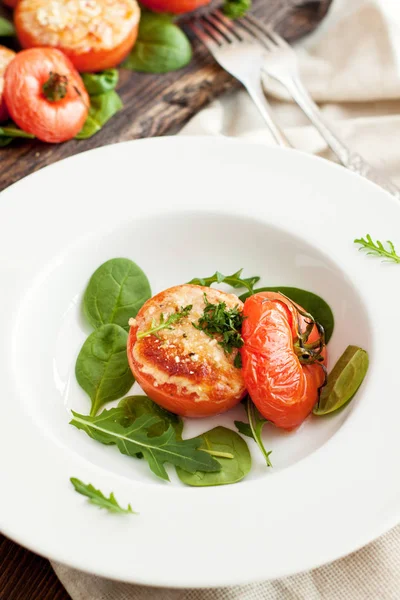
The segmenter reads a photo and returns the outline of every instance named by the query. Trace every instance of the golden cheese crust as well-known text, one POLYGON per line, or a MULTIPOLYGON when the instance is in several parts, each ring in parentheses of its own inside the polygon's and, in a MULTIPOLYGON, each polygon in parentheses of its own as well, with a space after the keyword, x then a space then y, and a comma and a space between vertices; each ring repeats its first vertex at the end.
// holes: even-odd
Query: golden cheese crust
POLYGON ((131 324, 135 335, 135 344, 128 350, 130 362, 137 379, 148 395, 168 409, 189 416, 202 416, 222 412, 234 406, 245 395, 245 388, 241 370, 233 365, 238 350, 234 349, 231 354, 227 354, 215 338, 211 338, 206 334, 193 326, 203 314, 205 306, 204 294, 206 294, 208 302, 215 304, 225 301, 227 308, 243 307, 243 303, 234 295, 205 287, 185 284, 164 291, 147 301, 131 324), (187 305, 193 305, 189 314, 178 322, 171 325, 171 329, 163 329, 156 335, 149 335, 137 340, 137 335, 150 329, 154 323, 159 323, 162 315, 165 321, 171 314, 181 311, 187 305), (165 400, 164 405, 156 396, 169 395, 172 401, 165 400))

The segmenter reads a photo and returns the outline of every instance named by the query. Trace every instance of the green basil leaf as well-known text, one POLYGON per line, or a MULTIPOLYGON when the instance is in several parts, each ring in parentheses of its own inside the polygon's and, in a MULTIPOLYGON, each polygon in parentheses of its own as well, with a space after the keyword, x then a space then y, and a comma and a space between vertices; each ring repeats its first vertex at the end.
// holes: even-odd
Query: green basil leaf
POLYGON ((106 93, 112 90, 114 90, 117 85, 119 77, 117 69, 108 69, 104 71, 99 73, 83 73, 81 77, 82 77, 85 87, 87 91, 90 96, 95 96, 106 93))
POLYGON ((202 472, 198 471, 191 473, 177 466, 177 473, 181 481, 187 485, 199 487, 223 485, 236 483, 245 477, 251 469, 251 456, 246 442, 235 432, 224 427, 219 426, 201 435, 197 439, 202 440, 199 449, 213 452, 213 455, 221 466, 220 472, 202 472), (234 457, 232 458, 217 457, 219 453, 226 454, 234 457))
POLYGON ((177 415, 173 414, 159 406, 146 396, 130 396, 120 401, 118 407, 123 409, 123 417, 119 422, 125 427, 132 425, 136 419, 144 415, 150 415, 158 418, 160 421, 148 429, 148 433, 149 437, 159 436, 165 432, 171 425, 174 429, 178 440, 182 440, 183 423, 182 419, 177 415))
POLYGON ((114 323, 127 330, 129 318, 134 317, 142 306, 151 296, 151 290, 149 282, 143 271, 131 260, 124 258, 116 258, 103 263, 92 276, 84 294, 83 303, 83 309, 86 317, 91 325, 95 328, 107 323, 114 323))
POLYGON ((5 126, 0 126, 0 147, 4 147, 11 143, 14 139, 19 138, 27 138, 31 139, 35 138, 35 136, 20 129, 13 125, 9 125, 5 126))
MULTIPOLYGON (((327 303, 320 296, 308 291, 293 287, 278 286, 276 287, 264 287, 257 289, 252 293, 256 293, 265 291, 280 292, 302 307, 307 312, 311 314, 317 322, 323 326, 325 333, 325 337, 326 343, 328 343, 332 335, 334 327, 334 317, 331 309, 327 303)), ((239 297, 243 302, 250 294, 246 293, 239 297)))
POLYGON ((106 324, 95 331, 89 336, 83 345, 76 362, 75 372, 78 383, 91 398, 92 404, 90 415, 94 416, 104 404, 120 398, 128 392, 134 383, 134 378, 129 367, 126 350, 128 334, 124 329, 115 324, 106 324))
POLYGON ((231 19, 237 19, 243 17, 250 8, 252 4, 252 0, 225 0, 222 10, 227 17, 231 19))
POLYGON ((85 123, 81 131, 77 134, 76 139, 86 139, 91 137, 101 130, 102 128, 123 106, 121 99, 115 90, 112 90, 106 93, 93 96, 91 95, 89 113, 85 123))
POLYGON ((366 351, 356 346, 348 346, 335 365, 328 377, 327 385, 323 388, 318 402, 313 411, 314 415, 324 415, 338 410, 352 399, 365 377, 368 369, 369 361, 368 355, 366 351))
POLYGON ((101 508, 107 509, 109 512, 123 514, 136 514, 129 503, 126 509, 120 506, 112 492, 108 499, 101 491, 97 489, 91 484, 85 484, 77 478, 71 477, 70 481, 74 487, 76 492, 87 497, 91 503, 101 508))
POLYGON ((70 424, 84 431, 92 438, 105 444, 116 444, 119 450, 123 454, 134 457, 139 453, 143 453, 143 458, 147 461, 151 469, 156 475, 165 480, 170 480, 164 466, 165 461, 180 467, 186 471, 193 472, 197 471, 214 472, 222 470, 220 463, 210 455, 198 448, 201 444, 200 437, 189 440, 178 441, 172 425, 162 435, 155 437, 149 437, 148 432, 158 421, 157 417, 145 414, 139 417, 129 427, 123 427, 119 422, 123 414, 122 407, 109 410, 105 410, 98 416, 91 416, 81 415, 73 411, 73 417, 70 424))
POLYGON ((122 66, 135 71, 154 73, 165 73, 179 69, 183 67, 189 63, 192 57, 192 51, 190 43, 184 32, 176 25, 172 23, 169 16, 159 15, 152 13, 144 13, 141 18, 139 30, 138 38, 132 51, 122 66))
POLYGON ((15 35, 16 34, 14 26, 11 21, 0 16, 0 37, 11 37, 15 35))

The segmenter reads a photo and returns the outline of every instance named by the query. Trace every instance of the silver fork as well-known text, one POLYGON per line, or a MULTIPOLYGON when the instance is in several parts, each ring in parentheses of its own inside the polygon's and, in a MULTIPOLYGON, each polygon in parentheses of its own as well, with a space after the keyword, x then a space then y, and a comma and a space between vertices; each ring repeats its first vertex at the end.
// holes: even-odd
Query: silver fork
POLYGON ((322 136, 344 166, 376 183, 400 200, 400 190, 391 180, 368 164, 362 156, 355 152, 351 152, 332 130, 330 126, 323 118, 319 109, 309 94, 301 81, 296 54, 289 44, 272 29, 251 15, 247 15, 237 23, 248 33, 252 35, 261 42, 267 51, 266 58, 262 67, 266 74, 280 82, 287 90, 322 136))
POLYGON ((265 56, 265 50, 256 38, 244 29, 233 25, 231 21, 224 16, 222 12, 217 10, 187 24, 187 25, 207 48, 219 64, 245 87, 265 121, 277 143, 282 146, 293 147, 275 121, 269 104, 265 96, 261 80, 261 72, 265 56))

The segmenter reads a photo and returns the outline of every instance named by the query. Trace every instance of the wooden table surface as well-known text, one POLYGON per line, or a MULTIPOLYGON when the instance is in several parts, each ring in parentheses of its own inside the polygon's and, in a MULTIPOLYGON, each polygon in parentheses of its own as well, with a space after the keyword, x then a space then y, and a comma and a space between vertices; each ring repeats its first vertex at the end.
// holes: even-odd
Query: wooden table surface
MULTIPOLYGON (((132 73, 122 69, 118 90, 124 102, 124 109, 92 139, 80 141, 73 140, 59 145, 44 144, 36 140, 31 142, 21 141, 0 151, 0 191, 24 176, 58 160, 86 150, 114 142, 145 137, 175 133, 189 118, 210 101, 224 92, 238 87, 237 82, 219 68, 205 50, 194 41, 194 56, 190 65, 181 71, 161 76, 132 73)), ((0 600, 66 600, 70 598, 57 578, 48 561, 24 549, 0 534, 0 600)), ((294 40, 315 28, 327 12, 331 0, 253 0, 255 14, 271 23, 289 40, 294 40)))

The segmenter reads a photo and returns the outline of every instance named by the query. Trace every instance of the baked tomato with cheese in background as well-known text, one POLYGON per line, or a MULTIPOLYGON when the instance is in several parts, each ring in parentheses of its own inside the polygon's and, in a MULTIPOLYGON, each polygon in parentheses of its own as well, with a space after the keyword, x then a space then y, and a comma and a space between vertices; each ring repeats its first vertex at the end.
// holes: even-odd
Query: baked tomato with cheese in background
POLYGON ((186 284, 167 289, 147 301, 140 310, 135 319, 131 319, 127 350, 129 363, 134 376, 147 395, 155 402, 171 412, 188 417, 202 417, 214 415, 227 411, 238 403, 245 396, 245 387, 241 369, 234 365, 238 351, 235 347, 230 354, 218 343, 218 336, 211 337, 195 326, 204 313, 206 302, 230 309, 242 310, 243 303, 234 295, 206 287, 186 284), (167 322, 169 317, 178 313, 184 314, 182 318, 177 319, 168 327, 156 330, 158 325, 167 322))
POLYGON ((325 381, 326 351, 323 331, 313 320, 306 316, 301 308, 281 294, 272 292, 260 292, 250 297, 245 301, 243 313, 244 317, 242 332, 244 344, 240 351, 242 358, 244 380, 250 397, 262 415, 277 426, 288 430, 298 427, 311 412, 319 397, 319 391, 325 381))
POLYGON ((4 76, 6 69, 9 64, 15 57, 15 52, 5 47, 0 45, 0 122, 6 120, 8 117, 8 113, 6 105, 4 99, 3 95, 4 85, 4 76))
POLYGON ((210 0, 141 0, 142 4, 151 10, 157 12, 164 12, 177 14, 189 12, 193 11, 202 6, 210 3, 210 0))
POLYGON ((61 51, 51 48, 35 48, 19 52, 7 67, 4 79, 4 98, 11 117, 20 128, 43 141, 53 143, 63 142, 72 138, 82 129, 88 114, 88 109, 90 101, 81 77, 70 61, 61 51))
POLYGON ((71 60, 79 72, 94 72, 118 66, 131 50, 137 38, 140 15, 139 4, 134 0, 46 0, 20 0, 14 15, 15 24, 19 41, 24 48, 48 46, 55 47, 63 51, 71 60))

